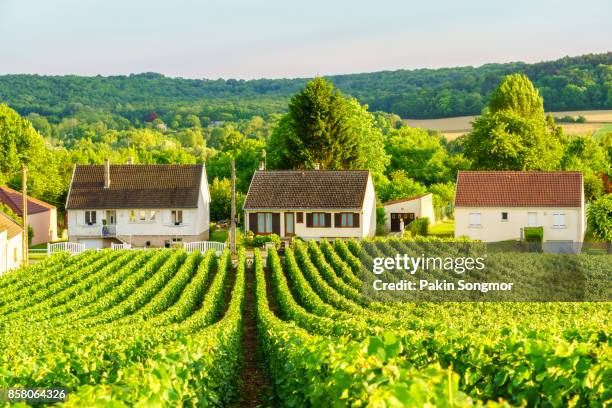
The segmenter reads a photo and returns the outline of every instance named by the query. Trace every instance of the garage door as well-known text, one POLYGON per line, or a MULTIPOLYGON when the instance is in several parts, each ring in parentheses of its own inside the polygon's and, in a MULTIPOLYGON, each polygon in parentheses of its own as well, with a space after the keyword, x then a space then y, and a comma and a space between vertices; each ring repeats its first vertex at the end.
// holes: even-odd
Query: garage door
POLYGON ((85 245, 85 249, 102 249, 103 247, 103 240, 101 239, 81 239, 83 240, 79 240, 79 242, 85 245))
POLYGON ((403 219, 404 221, 404 226, 406 226, 413 221, 414 221, 415 217, 415 213, 391 213, 391 232, 399 232, 400 230, 400 220, 403 219))

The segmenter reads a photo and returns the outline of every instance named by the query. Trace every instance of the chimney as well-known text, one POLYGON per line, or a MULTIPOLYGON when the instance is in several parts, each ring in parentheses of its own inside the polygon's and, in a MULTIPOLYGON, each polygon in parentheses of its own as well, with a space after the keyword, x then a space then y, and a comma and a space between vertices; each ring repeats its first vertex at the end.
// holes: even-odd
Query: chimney
POLYGON ((260 160, 259 165, 259 170, 261 171, 265 170, 265 164, 264 160, 260 160))
POLYGON ((106 158, 104 162, 104 188, 106 189, 110 188, 110 162, 108 158, 106 158))
POLYGON ((133 156, 129 156, 127 162, 128 165, 130 165, 134 164, 134 161, 133 156))
POLYGON ((316 170, 320 170, 320 163, 315 163, 314 168, 316 170))

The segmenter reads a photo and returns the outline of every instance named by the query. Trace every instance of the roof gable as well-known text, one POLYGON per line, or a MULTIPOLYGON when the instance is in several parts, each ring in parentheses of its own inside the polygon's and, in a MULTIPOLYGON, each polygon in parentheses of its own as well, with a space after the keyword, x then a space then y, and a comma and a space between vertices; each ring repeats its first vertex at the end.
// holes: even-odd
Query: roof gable
POLYGON ((547 172, 525 171, 462 171, 458 173, 457 180, 455 203, 455 207, 581 207, 583 202, 583 177, 581 172, 547 172))
POLYGON ((84 209, 159 208, 197 208, 202 181, 206 177, 203 165, 142 165, 126 164, 124 165, 110 165, 110 188, 104 188, 104 165, 76 165, 66 205, 66 209, 84 209))
POLYGON ((365 196, 369 175, 368 170, 351 170, 337 171, 313 170, 305 171, 256 171, 252 179, 243 209, 355 209, 362 208, 365 196))
POLYGON ((20 225, 7 215, 0 211, 0 231, 7 231, 7 236, 9 239, 14 237, 22 233, 23 229, 20 225))
MULTIPOLYGON (((17 215, 21 217, 23 215, 22 200, 22 193, 5 186, 0 186, 0 202, 6 205, 17 215)), ((28 195, 28 214, 35 214, 48 211, 56 208, 54 206, 32 197, 28 195)))

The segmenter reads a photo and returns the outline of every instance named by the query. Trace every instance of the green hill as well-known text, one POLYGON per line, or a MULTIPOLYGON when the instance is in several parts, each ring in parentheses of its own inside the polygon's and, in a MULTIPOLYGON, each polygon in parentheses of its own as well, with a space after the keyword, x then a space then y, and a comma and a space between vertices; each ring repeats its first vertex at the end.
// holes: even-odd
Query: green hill
MULTIPOLYGON (((203 120, 233 120, 258 115, 263 116, 284 111, 288 98, 302 87, 308 79, 210 80, 171 78, 155 73, 144 73, 126 76, 94 77, 73 76, 7 75, 0 76, 0 102, 7 103, 22 114, 33 112, 58 120, 84 110, 116 114, 133 122, 143 119, 143 115, 153 111, 160 115, 181 111, 182 107, 196 110, 203 120)), ((410 118, 431 118, 478 114, 485 104, 488 96, 504 75, 516 72, 525 73, 539 89, 546 102, 546 109, 550 111, 612 109, 612 52, 602 54, 592 54, 532 64, 517 62, 501 64, 487 64, 479 67, 403 70, 332 76, 328 78, 343 92, 354 96, 374 110, 386 111, 410 118)))

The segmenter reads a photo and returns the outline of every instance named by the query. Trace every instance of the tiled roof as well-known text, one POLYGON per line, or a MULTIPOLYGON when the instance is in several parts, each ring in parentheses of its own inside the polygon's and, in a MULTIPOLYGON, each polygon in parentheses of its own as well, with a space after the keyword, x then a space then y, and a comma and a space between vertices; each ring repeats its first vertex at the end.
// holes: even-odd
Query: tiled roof
POLYGON ((398 203, 411 201, 419 199, 432 194, 433 193, 424 193, 426 194, 422 194, 415 196, 399 199, 387 201, 382 204, 384 206, 398 203))
POLYGON ((66 205, 66 209, 110 209, 133 208, 197 208, 202 177, 206 177, 203 165, 142 165, 127 164, 123 165, 110 165, 110 185, 109 189, 104 189, 104 165, 76 165, 66 205))
POLYGON ((23 230, 21 226, 15 222, 12 218, 0 211, 0 232, 7 231, 7 235, 9 239, 21 234, 23 230))
POLYGON ((458 173, 455 202, 455 207, 581 207, 583 191, 583 173, 577 172, 479 171, 462 171, 458 173))
MULTIPOLYGON (((22 193, 5 186, 0 186, 0 202, 6 205, 17 215, 21 217, 22 215, 22 193)), ((34 214, 48 211, 56 208, 54 206, 32 197, 28 196, 28 214, 34 214)))
POLYGON ((309 171, 256 171, 252 179, 243 209, 358 209, 362 207, 369 175, 369 171, 355 170, 337 171, 311 170, 309 171))

